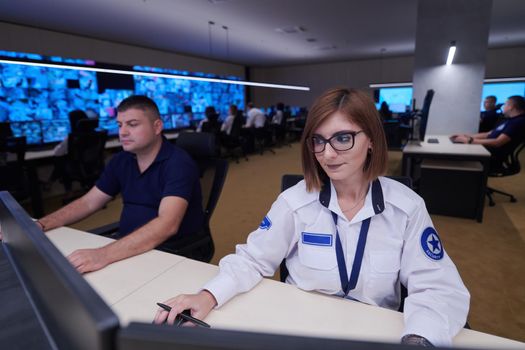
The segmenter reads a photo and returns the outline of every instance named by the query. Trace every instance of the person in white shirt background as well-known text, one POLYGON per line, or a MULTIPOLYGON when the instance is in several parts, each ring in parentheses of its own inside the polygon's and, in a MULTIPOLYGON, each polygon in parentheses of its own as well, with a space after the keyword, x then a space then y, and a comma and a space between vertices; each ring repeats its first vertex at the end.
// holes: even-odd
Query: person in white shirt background
POLYGON ((246 128, 260 128, 264 127, 266 121, 266 117, 264 113, 259 109, 254 107, 253 103, 249 102, 247 106, 248 107, 246 124, 243 126, 246 128))
POLYGON ((230 135, 234 120, 237 114, 238 110, 237 106, 232 104, 229 108, 228 116, 225 119, 221 126, 221 132, 225 133, 226 135, 230 135))
POLYGON ((301 142, 302 160, 305 179, 279 195, 257 230, 250 234, 246 244, 238 244, 235 253, 221 259, 219 274, 205 285, 199 293, 192 295, 180 295, 166 301, 172 308, 171 313, 159 308, 154 323, 173 323, 176 315, 186 309, 190 309, 193 316, 202 319, 215 307, 220 307, 237 294, 248 291, 258 284, 264 276, 272 276, 284 258, 289 272, 286 282, 304 290, 320 292, 387 308, 397 310, 401 302, 400 285, 407 287, 408 295, 404 302, 404 328, 400 337, 402 343, 429 346, 450 346, 453 338, 465 324, 469 308, 470 295, 463 283, 455 266, 445 251, 421 197, 401 183, 381 176, 387 168, 387 146, 381 122, 372 99, 367 95, 354 89, 336 88, 326 92, 316 100, 309 113, 301 142))
POLYGON ((282 118, 284 117, 284 104, 282 103, 278 103, 276 109, 276 111, 273 117, 272 118, 271 124, 279 126, 282 122, 282 118))

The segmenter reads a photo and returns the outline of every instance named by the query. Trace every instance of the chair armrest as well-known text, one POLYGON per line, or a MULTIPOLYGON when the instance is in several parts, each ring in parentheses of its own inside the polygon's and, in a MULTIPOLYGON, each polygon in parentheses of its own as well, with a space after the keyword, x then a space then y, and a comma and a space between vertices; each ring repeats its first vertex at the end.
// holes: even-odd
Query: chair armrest
POLYGON ((118 231, 119 227, 119 222, 114 222, 103 226, 88 230, 88 232, 99 235, 105 236, 109 236, 114 233, 118 231))

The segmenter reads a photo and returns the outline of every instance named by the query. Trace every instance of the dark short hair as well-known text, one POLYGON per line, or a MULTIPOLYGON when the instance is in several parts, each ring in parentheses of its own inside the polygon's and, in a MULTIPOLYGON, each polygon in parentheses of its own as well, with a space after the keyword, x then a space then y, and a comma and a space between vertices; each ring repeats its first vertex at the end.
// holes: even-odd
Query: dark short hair
POLYGON ((490 100, 491 100, 494 102, 492 103, 496 103, 497 99, 497 97, 493 95, 488 95, 490 96, 486 96, 485 99, 490 100))
POLYGON ((339 112, 346 116, 349 120, 358 125, 370 139, 373 146, 372 152, 368 154, 363 170, 366 177, 370 182, 385 173, 387 167, 388 153, 386 140, 382 123, 371 97, 358 90, 339 87, 327 91, 318 97, 310 109, 307 118, 301 141, 302 163, 307 190, 320 190, 323 182, 329 178, 319 164, 314 154, 311 150, 310 143, 314 132, 321 124, 335 113, 339 112))
POLYGON ((523 96, 516 95, 508 97, 508 100, 512 101, 513 107, 522 112, 525 112, 525 99, 523 96))
POLYGON ((138 109, 143 111, 147 113, 153 119, 160 119, 160 113, 156 103, 148 97, 143 95, 132 95, 122 100, 117 108, 117 112, 122 112, 126 111, 130 109, 138 109))

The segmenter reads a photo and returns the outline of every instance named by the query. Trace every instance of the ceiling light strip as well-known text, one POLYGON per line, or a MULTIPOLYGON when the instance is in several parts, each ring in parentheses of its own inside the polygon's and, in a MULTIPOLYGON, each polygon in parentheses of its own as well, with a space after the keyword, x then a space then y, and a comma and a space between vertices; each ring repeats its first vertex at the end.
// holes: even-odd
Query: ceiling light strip
POLYGON ((484 82, 488 83, 499 82, 515 82, 513 81, 519 82, 523 82, 525 81, 525 77, 516 77, 512 78, 496 78, 484 79, 484 82))
POLYGON ((232 80, 216 78, 197 77, 191 76, 156 73, 138 71, 120 70, 92 67, 76 66, 56 64, 29 62, 2 60, 0 58, 0 63, 11 64, 51 68, 79 70, 128 75, 133 75, 164 78, 173 79, 179 79, 195 81, 200 81, 216 83, 222 83, 240 85, 272 88, 293 90, 306 91, 310 91, 310 87, 301 86, 278 84, 232 80))
POLYGON ((408 82, 403 82, 405 83, 384 83, 370 84, 369 87, 372 88, 394 87, 408 87, 412 86, 412 83, 408 82))

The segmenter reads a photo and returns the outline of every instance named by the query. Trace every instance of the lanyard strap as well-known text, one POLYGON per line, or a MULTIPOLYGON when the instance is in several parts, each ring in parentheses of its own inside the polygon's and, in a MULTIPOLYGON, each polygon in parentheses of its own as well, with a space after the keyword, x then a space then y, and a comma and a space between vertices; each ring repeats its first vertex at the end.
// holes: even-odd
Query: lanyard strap
POLYGON ((348 275, 342 245, 338 231, 337 224, 338 217, 336 213, 332 212, 333 219, 336 229, 336 254, 341 285, 345 298, 348 293, 356 287, 364 254, 371 218, 368 218, 363 221, 361 227, 358 241, 355 255, 352 267, 350 278, 348 280, 348 275))

